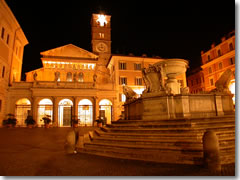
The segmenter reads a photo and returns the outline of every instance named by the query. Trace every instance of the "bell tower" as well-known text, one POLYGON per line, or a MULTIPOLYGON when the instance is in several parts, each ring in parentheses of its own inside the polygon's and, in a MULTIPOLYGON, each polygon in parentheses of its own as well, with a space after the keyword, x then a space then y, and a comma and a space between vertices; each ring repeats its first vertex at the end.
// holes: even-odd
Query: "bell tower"
POLYGON ((100 60, 104 61, 103 65, 104 63, 105 65, 108 61, 111 55, 111 20, 110 22, 111 17, 110 15, 98 14, 92 14, 91 24, 92 46, 92 52, 99 55, 100 60))

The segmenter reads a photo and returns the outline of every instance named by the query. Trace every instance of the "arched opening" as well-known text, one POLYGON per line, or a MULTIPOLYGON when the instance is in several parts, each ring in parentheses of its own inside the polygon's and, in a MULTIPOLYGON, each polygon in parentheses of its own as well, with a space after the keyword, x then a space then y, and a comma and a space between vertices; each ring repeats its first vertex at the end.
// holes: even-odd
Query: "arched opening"
POLYGON ((101 117, 105 117, 106 119, 106 124, 111 124, 112 116, 112 103, 111 101, 107 99, 104 99, 100 101, 99 104, 99 116, 101 117))
POLYGON ((71 126, 71 122, 72 110, 73 102, 69 99, 64 99, 60 101, 58 107, 58 114, 59 126, 62 127, 67 127, 71 126))
POLYGON ((21 98, 23 99, 19 99, 16 103, 15 114, 17 121, 17 125, 24 126, 26 126, 25 122, 25 118, 26 119, 28 115, 31 115, 31 102, 26 98, 21 98))
POLYGON ((53 119, 53 104, 51 100, 49 99, 43 99, 39 102, 38 107, 38 113, 37 122, 39 126, 44 125, 44 121, 41 121, 41 120, 44 116, 49 115, 52 121, 53 119))
POLYGON ((86 99, 83 99, 79 102, 78 107, 78 117, 80 120, 80 125, 83 126, 92 126, 93 124, 93 109, 92 102, 90 100, 86 99))

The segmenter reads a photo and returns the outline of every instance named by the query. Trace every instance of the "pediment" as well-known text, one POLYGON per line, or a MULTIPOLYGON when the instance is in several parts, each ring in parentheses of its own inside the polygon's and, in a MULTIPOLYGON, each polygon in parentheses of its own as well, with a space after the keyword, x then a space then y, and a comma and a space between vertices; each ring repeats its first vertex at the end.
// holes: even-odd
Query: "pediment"
POLYGON ((70 44, 66 45, 49 50, 39 53, 44 56, 61 57, 66 57, 83 58, 91 58, 96 59, 98 57, 97 55, 90 52, 74 45, 73 44, 70 44))

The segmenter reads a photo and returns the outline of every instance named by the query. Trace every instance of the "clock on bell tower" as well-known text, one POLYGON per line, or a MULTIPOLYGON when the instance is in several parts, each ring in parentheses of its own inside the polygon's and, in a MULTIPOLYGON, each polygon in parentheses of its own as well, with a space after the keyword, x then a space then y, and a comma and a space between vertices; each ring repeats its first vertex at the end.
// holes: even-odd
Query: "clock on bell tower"
POLYGON ((102 56, 110 57, 111 53, 111 20, 110 22, 111 17, 110 15, 96 14, 92 14, 91 26, 92 28, 92 52, 93 52, 102 56))

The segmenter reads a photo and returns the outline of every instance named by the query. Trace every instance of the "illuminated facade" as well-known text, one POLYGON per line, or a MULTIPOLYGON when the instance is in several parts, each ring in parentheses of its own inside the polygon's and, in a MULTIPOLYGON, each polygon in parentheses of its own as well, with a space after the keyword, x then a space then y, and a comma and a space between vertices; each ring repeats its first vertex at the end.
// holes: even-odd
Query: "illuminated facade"
POLYGON ((0 0, 0 124, 4 118, 7 112, 7 92, 8 87, 12 85, 13 81, 20 81, 21 77, 22 66, 23 54, 24 46, 28 44, 28 41, 25 36, 23 31, 15 17, 8 6, 4 0, 0 0))
MULTIPOLYGON (((233 31, 226 36, 221 39, 222 42, 216 46, 213 43, 210 50, 206 52, 201 52, 202 62, 203 65, 200 67, 202 67, 205 81, 205 91, 209 91, 215 88, 215 84, 216 82, 222 74, 222 73, 228 69, 231 69, 233 72, 231 83, 229 87, 230 91, 234 94, 235 94, 235 31, 233 31)), ((234 102, 235 104, 235 99, 234 102)))
MULTIPOLYGON (((118 120, 123 110, 122 104, 124 104, 123 85, 128 85, 140 96, 144 88, 142 77, 141 69, 164 59, 156 57, 154 58, 143 56, 140 57, 131 55, 127 56, 111 54, 111 15, 93 14, 91 19, 92 35, 92 52, 83 49, 72 44, 70 44, 46 51, 40 53, 43 67, 26 73, 26 82, 17 81, 10 87, 8 96, 9 100, 8 105, 8 112, 15 114, 18 120, 20 126, 24 126, 23 120, 28 114, 32 114, 37 121, 38 127, 43 125, 41 118, 45 115, 50 115, 53 120, 52 126, 63 127, 70 126, 71 116, 77 116, 80 120, 79 126, 92 126, 100 114, 104 114, 106 118, 106 123, 110 125, 112 121, 118 120)), ((183 74, 178 77, 179 83, 186 88, 186 76, 183 74)))
MULTIPOLYGON (((192 71, 187 78, 188 85, 191 93, 197 93, 203 91, 210 91, 214 89, 216 81, 219 79, 223 72, 230 68, 233 72, 233 74, 231 82, 229 86, 230 91, 234 94, 235 94, 235 31, 232 32, 231 32, 226 36, 221 39, 221 43, 216 46, 213 44, 211 45, 211 49, 206 52, 201 51, 202 66, 197 69, 192 71)), ((233 99, 235 104, 235 96, 233 99)))

